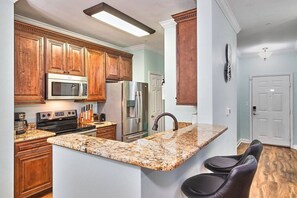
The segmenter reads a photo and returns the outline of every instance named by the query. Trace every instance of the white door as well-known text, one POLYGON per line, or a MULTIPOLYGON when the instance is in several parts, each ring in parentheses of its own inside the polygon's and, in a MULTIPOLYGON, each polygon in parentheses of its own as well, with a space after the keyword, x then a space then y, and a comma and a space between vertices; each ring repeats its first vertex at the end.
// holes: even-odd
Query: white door
POLYGON ((290 146, 290 76, 266 76, 264 77, 252 77, 252 100, 253 132, 253 139, 257 139, 264 143, 268 144, 284 146, 290 146))
POLYGON ((162 79, 163 79, 162 75, 150 73, 149 92, 149 134, 153 134, 157 132, 164 131, 164 118, 161 118, 158 123, 158 131, 153 131, 152 128, 154 121, 157 115, 163 113, 162 96, 162 79))

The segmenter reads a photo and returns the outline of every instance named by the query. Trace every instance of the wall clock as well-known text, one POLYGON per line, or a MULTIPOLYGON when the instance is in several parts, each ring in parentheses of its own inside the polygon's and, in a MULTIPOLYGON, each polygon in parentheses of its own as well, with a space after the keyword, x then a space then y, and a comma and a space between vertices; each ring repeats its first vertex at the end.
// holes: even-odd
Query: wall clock
POLYGON ((227 82, 231 80, 231 76, 232 76, 231 69, 232 55, 232 51, 231 46, 230 44, 226 44, 225 50, 225 54, 226 62, 224 66, 224 76, 225 82, 227 82))

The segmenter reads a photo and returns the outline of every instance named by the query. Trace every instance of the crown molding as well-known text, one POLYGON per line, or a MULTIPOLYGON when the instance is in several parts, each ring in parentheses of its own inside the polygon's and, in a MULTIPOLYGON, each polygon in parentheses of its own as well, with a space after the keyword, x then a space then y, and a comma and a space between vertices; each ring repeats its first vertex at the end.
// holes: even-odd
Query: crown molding
POLYGON ((53 31, 63 34, 81 39, 87 41, 104 46, 119 50, 123 51, 127 51, 125 49, 120 47, 103 41, 96 39, 83 35, 61 28, 48 24, 32 19, 19 15, 15 14, 14 17, 15 20, 39 27, 53 31))
POLYGON ((241 30, 241 28, 233 12, 229 3, 229 0, 216 0, 216 1, 221 9, 225 16, 236 33, 239 33, 241 30))
POLYGON ((176 21, 175 23, 174 19, 171 19, 167 20, 159 22, 161 26, 165 29, 172 28, 170 27, 175 27, 176 25, 176 21))

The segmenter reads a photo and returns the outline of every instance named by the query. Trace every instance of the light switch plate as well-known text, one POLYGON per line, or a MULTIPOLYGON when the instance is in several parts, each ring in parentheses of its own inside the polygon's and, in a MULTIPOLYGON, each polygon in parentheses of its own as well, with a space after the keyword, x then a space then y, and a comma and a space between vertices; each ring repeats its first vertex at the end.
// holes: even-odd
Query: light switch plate
POLYGON ((227 107, 226 110, 226 116, 228 117, 231 113, 231 108, 227 107))

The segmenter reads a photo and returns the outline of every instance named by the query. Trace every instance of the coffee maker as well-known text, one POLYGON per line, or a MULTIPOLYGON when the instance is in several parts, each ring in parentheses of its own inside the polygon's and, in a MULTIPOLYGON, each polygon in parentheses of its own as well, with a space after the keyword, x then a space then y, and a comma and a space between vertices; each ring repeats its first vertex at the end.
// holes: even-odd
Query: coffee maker
POLYGON ((25 133, 27 129, 28 125, 27 120, 25 120, 25 112, 18 112, 14 113, 14 130, 16 131, 16 135, 19 135, 25 133))

